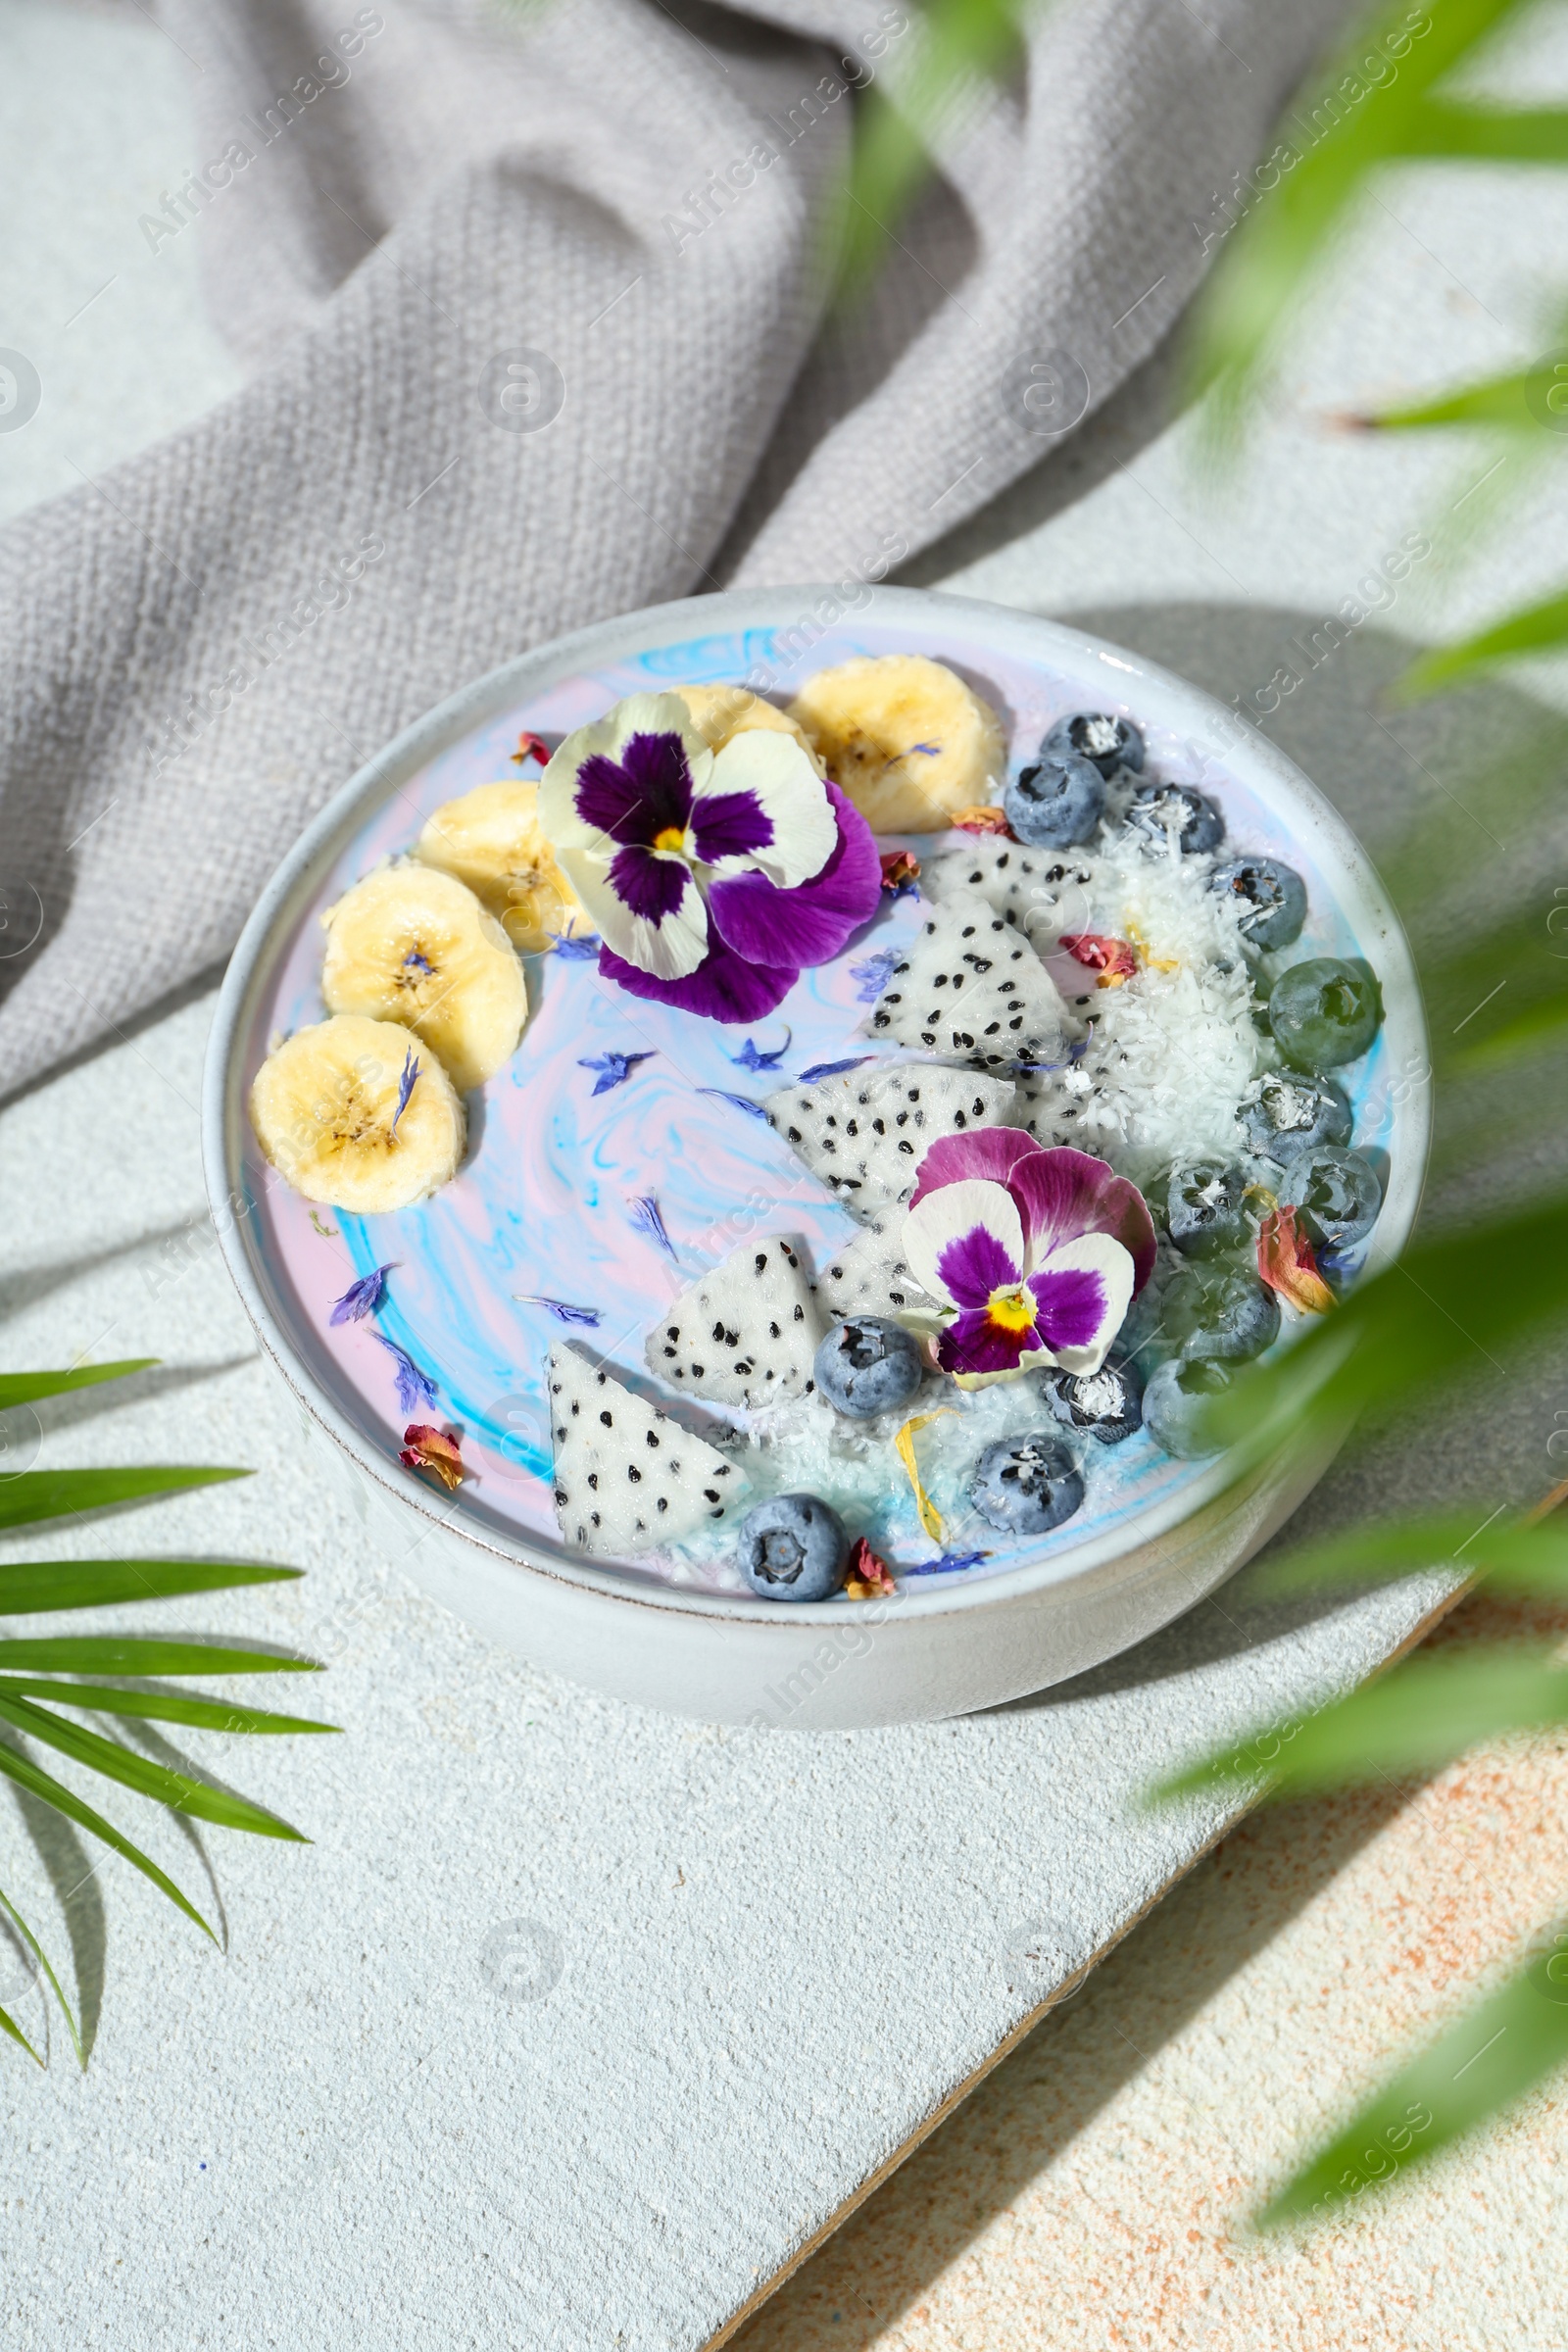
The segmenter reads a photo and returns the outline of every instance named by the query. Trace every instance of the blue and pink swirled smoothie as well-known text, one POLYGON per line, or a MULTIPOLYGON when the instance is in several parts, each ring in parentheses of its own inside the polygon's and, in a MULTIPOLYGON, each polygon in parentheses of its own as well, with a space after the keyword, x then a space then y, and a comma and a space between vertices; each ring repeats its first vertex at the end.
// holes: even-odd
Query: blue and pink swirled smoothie
POLYGON ((270 1272, 326 1377, 403 1468, 481 1525, 669 1583, 788 1602, 867 1599, 920 1576, 977 1577, 1070 1548, 1177 1489, 1214 1447, 1213 1407, 1246 1364, 1335 1307, 1378 1217, 1384 1174, 1379 986, 1320 879, 1242 786, 1120 707, 1075 708, 1064 682, 1004 663, 997 682, 940 644, 855 652, 806 677, 787 706, 709 673, 713 646, 662 651, 652 676, 572 680, 446 752, 363 829, 280 965, 250 1091, 255 1204, 270 1272))

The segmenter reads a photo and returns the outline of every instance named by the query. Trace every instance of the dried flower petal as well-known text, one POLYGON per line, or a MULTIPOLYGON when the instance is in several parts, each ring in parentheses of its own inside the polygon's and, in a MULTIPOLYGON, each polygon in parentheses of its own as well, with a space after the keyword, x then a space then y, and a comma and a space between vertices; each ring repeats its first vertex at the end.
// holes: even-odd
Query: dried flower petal
POLYGON ((895 901, 903 896, 916 894, 921 869, 919 859, 907 848, 880 855, 882 891, 892 894, 895 901))
POLYGON ((804 1084, 815 1083, 833 1076, 844 1074, 864 1064, 872 1056, 858 1056, 843 1060, 814 1064, 800 1073, 800 1082, 804 1084))
POLYGON ((897 1590, 895 1581, 887 1565, 872 1549, 866 1538, 862 1536, 858 1538, 852 1549, 846 1591, 851 1599, 863 1599, 893 1595, 897 1590))
POLYGON ((1137 954, 1131 943, 1112 936, 1083 933, 1062 935, 1059 945, 1070 956, 1098 973, 1097 986, 1101 988, 1117 988, 1137 973, 1139 966, 1137 954))
POLYGON ((891 981, 899 958, 897 952, 890 949, 880 951, 861 962, 849 967, 850 978, 857 983, 857 1002, 867 1004, 875 1004, 891 981))
POLYGON ((1271 1211, 1264 1219, 1257 1235, 1256 1259, 1260 1279, 1301 1313, 1327 1313, 1337 1304, 1335 1298, 1319 1272, 1311 1243, 1298 1225, 1295 1205, 1285 1204, 1271 1211))
POLYGON ((934 1421, 956 1411, 954 1407, 943 1407, 931 1412, 913 1416, 903 1425, 895 1439, 896 1449, 904 1463, 913 1491, 916 1507, 922 1528, 931 1540, 939 1544, 945 1542, 944 1524, 919 1478, 913 1444, 914 1435, 934 1421))
POLYGON ((390 1137, 395 1138, 398 1123, 407 1107, 417 1079, 419 1066, 412 1048, 407 1054, 400 1079, 398 1101, 389 1131, 390 1137))
POLYGON ((540 1295, 513 1294, 517 1302, 533 1304, 544 1308, 563 1324, 576 1326, 597 1327, 602 1320, 602 1311, 540 1295))
POLYGON ((330 1328, 366 1319, 379 1309, 385 1298, 387 1276, 396 1261, 389 1261, 376 1267, 352 1285, 334 1303, 328 1319, 330 1328))
POLYGON ((721 1100, 750 1114, 765 1121, 768 1115, 764 1107, 754 1100, 718 1088, 701 1087, 696 1092, 721 1100))
POLYGON ((908 1576, 923 1576, 962 1571, 989 1558, 992 1554, 984 1549, 966 1552, 944 1552, 934 1560, 915 1564, 903 1572, 908 1576))
POLYGON ((466 1475, 459 1446, 449 1434, 432 1425, 412 1423, 405 1429, 403 1446, 399 1457, 401 1464, 414 1470, 430 1471, 448 1493, 455 1491, 466 1475))
POLYGON ((676 1254, 665 1228, 657 1199, 651 1196, 635 1198, 633 1204, 633 1228, 647 1234, 674 1260, 676 1254))
POLYGON ((511 757, 513 763, 525 764, 531 758, 542 769, 548 764, 552 755, 550 747, 538 733, 524 730, 519 734, 518 748, 511 757))
POLYGON ((398 1404, 403 1411, 411 1412, 422 1405, 433 1405, 438 1395, 437 1385, 425 1375, 401 1347, 378 1331, 369 1335, 394 1358, 398 1404))
POLYGON ((601 1096, 628 1080, 635 1066, 645 1059, 655 1057, 657 1049, 634 1053, 612 1051, 593 1057, 579 1057, 578 1066, 599 1073, 592 1091, 593 1097, 601 1096))
POLYGON ((565 960, 589 960, 597 957, 602 944, 598 936, 591 934, 561 934, 547 933, 556 954, 565 960))
POLYGON ((950 820, 954 827, 972 835, 992 835, 1012 839, 1016 838, 1002 807, 990 805, 977 805, 958 809, 950 820))
POLYGON ((754 1039, 748 1038, 739 1054, 727 1056, 737 1065, 755 1074, 778 1069, 792 1043, 792 1032, 787 1026, 784 1044, 780 1048, 766 1052, 760 1051, 754 1039))

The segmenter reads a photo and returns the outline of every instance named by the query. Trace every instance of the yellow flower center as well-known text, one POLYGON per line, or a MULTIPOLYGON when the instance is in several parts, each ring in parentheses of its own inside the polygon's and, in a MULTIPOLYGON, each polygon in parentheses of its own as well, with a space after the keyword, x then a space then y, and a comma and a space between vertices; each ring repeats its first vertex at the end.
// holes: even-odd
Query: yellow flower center
POLYGON ((988 1316, 993 1325, 1011 1335, 1022 1334, 1033 1327, 1036 1311, 1032 1298, 1021 1289, 994 1292, 988 1303, 988 1316))
POLYGON ((680 852, 684 849, 685 835, 684 828, 673 825, 662 828, 656 836, 652 845, 653 850, 666 852, 680 852))

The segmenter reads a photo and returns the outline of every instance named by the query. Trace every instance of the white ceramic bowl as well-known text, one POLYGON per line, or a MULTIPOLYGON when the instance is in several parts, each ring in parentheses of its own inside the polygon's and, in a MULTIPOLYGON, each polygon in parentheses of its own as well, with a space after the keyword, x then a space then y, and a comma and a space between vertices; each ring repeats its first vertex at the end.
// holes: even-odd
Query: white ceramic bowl
POLYGON ((1005 608, 908 590, 803 588, 694 599, 602 623, 506 664, 418 721, 344 788, 311 826, 268 886, 237 946, 221 993, 205 1080, 204 1148, 209 1196, 228 1264, 263 1348, 298 1400, 302 1424, 341 1472, 374 1541, 436 1597, 496 1642, 576 1681, 631 1700, 702 1719, 802 1729, 856 1728, 969 1712, 1061 1681, 1139 1642, 1231 1575, 1298 1504, 1326 1467, 1330 1449, 1288 1446, 1235 1485, 1221 1462, 1194 1466, 1176 1492, 1022 1566, 910 1585, 890 1602, 787 1606, 652 1583, 496 1524, 397 1468, 394 1450, 333 1379, 318 1335, 265 1261, 245 1102, 282 967, 335 862, 396 798, 414 806, 458 748, 544 701, 598 710, 634 684, 747 677, 784 698, 804 675, 857 652, 927 649, 983 680, 995 671, 1051 680, 1056 708, 1122 708, 1165 747, 1163 764, 1244 806, 1273 846, 1288 846, 1334 906, 1341 952, 1364 954, 1380 974, 1386 1008, 1374 1078, 1389 1182, 1368 1263, 1383 1263, 1406 1242, 1419 1200, 1428 1148, 1425 1028, 1409 950, 1367 858, 1332 808, 1280 752, 1222 706, 1166 671, 1099 640, 1005 608))

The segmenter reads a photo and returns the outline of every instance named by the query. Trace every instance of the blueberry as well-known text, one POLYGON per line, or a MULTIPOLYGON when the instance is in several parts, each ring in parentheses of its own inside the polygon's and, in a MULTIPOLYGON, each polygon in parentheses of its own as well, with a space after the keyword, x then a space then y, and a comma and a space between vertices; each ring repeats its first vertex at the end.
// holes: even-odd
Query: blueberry
POLYGON ((1075 1375, 1055 1367, 1043 1373, 1039 1389, 1054 1418, 1064 1426, 1088 1436, 1102 1445, 1118 1445, 1141 1427, 1143 1379, 1136 1365, 1129 1360, 1107 1361, 1096 1373, 1075 1375))
POLYGON ((1352 1132, 1352 1112, 1348 1097, 1336 1082, 1322 1075, 1270 1072, 1254 1083, 1237 1111, 1238 1125, 1250 1151, 1284 1167, 1299 1153, 1323 1145, 1347 1145, 1352 1132))
POLYGON ((1282 1319, 1277 1298, 1250 1271, 1242 1265, 1212 1266, 1192 1265, 1182 1268, 1165 1291, 1161 1302, 1164 1333, 1184 1357, 1241 1361, 1258 1355, 1279 1337, 1282 1319))
POLYGON ((829 1598, 845 1584, 851 1544, 843 1522, 827 1503, 808 1494, 785 1494, 759 1504, 748 1513, 740 1526, 737 1562, 753 1593, 767 1599, 811 1603, 829 1598))
POLYGON ((1218 1443, 1205 1425, 1212 1402, 1230 1387, 1232 1377, 1224 1362, 1208 1357, 1172 1359, 1159 1366, 1149 1382, 1144 1396, 1144 1421, 1152 1437, 1166 1452, 1180 1458, 1199 1458, 1221 1450, 1218 1443))
POLYGON ((1225 834, 1224 818, 1216 804, 1194 786, 1175 783, 1149 783, 1140 788, 1128 812, 1128 821, 1160 845, 1168 841, 1171 826, 1178 823, 1177 846, 1181 854, 1206 853, 1218 847, 1225 834))
POLYGON ((1300 936, 1308 904, 1304 882, 1297 871, 1271 856, 1229 859, 1212 870, 1208 887, 1241 902, 1240 927, 1248 943, 1255 949, 1271 952, 1289 946, 1300 936))
POLYGON ((976 1509, 992 1528, 1014 1535, 1041 1535, 1062 1523, 1080 1507, 1084 1496, 1083 1478, 1066 1447, 1051 1433, 1041 1432, 997 1442, 981 1453, 967 1491, 976 1509))
POLYGON ((1139 728, 1127 719, 1112 714, 1082 712, 1059 719, 1041 742, 1040 757, 1043 760, 1066 760, 1074 758, 1093 762, 1102 776, 1108 778, 1121 766, 1141 772, 1145 758, 1145 743, 1139 728))
POLYGON ((1168 1178, 1166 1222, 1171 1241, 1185 1255, 1207 1258, 1247 1244, 1250 1232, 1244 1200, 1248 1179, 1243 1167, 1209 1157, 1177 1163, 1168 1178))
POLYGON ((1100 767, 1088 760, 1069 755, 1064 758, 1050 758, 1023 769, 1004 790, 1003 807, 1009 825, 1020 841, 1035 847, 1065 847, 1085 842, 1095 833, 1103 811, 1105 787, 1100 767))
POLYGON ((1369 1234, 1381 1207, 1382 1187, 1372 1165, 1357 1152, 1327 1146, 1295 1156, 1288 1167, 1289 1189, 1301 1223, 1315 1246, 1339 1250, 1354 1244, 1369 1234))
POLYGON ((923 1373, 920 1347, 908 1331, 895 1321, 857 1315, 834 1326, 817 1348, 813 1367, 817 1391, 838 1413, 864 1419, 902 1406, 915 1394, 923 1373))
POLYGON ((1377 979, 1366 963, 1320 956, 1287 967, 1275 980, 1267 1002, 1270 1026, 1285 1059, 1296 1068, 1308 1072, 1356 1060, 1370 1047, 1384 1014, 1377 979))

